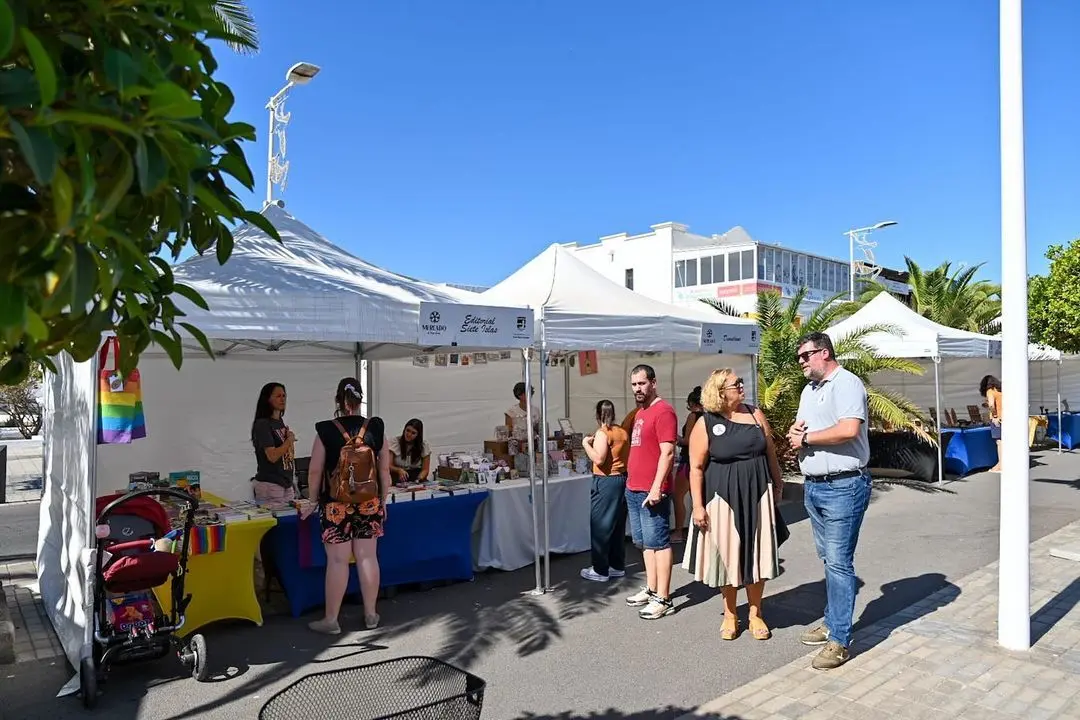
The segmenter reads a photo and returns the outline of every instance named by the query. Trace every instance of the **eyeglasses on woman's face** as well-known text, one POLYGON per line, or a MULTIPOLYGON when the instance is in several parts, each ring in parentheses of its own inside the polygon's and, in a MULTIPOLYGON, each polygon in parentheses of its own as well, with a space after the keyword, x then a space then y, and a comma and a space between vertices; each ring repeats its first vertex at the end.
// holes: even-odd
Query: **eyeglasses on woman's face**
POLYGON ((739 378, 734 381, 730 384, 722 386, 721 390, 736 389, 740 391, 744 389, 745 384, 743 379, 739 378))

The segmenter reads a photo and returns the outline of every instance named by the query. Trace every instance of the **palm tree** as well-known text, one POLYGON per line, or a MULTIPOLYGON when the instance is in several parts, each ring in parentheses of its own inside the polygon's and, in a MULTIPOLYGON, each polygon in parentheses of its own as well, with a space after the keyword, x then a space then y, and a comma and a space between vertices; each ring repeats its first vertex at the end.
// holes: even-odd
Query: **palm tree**
POLYGON ((221 29, 231 38, 227 41, 230 48, 241 54, 254 54, 258 52, 259 46, 258 30, 253 15, 243 0, 213 0, 212 5, 213 11, 221 25, 221 29))
MULTIPOLYGON (((983 280, 976 280, 975 276, 982 267, 982 263, 971 267, 952 269, 951 263, 945 262, 930 270, 924 270, 911 258, 905 257, 907 268, 912 308, 921 315, 944 326, 992 335, 1000 331, 1001 299, 1001 289, 999 285, 983 280)), ((885 289, 880 283, 874 283, 860 296, 857 305, 863 305, 885 289)))
MULTIPOLYGON (((799 312, 807 291, 803 286, 785 307, 779 292, 769 291, 758 293, 756 311, 751 315, 759 323, 761 342, 758 360, 758 402, 767 415, 774 430, 778 449, 787 448, 786 432, 795 419, 801 392, 806 382, 796 357, 800 338, 811 332, 823 332, 852 313, 853 305, 843 301, 844 293, 832 297, 801 319, 799 312)), ((924 430, 926 423, 918 407, 900 393, 874 386, 871 381, 873 375, 880 372, 896 372, 917 375, 923 374, 922 366, 911 360, 877 356, 865 340, 869 334, 877 332, 899 333, 898 329, 887 324, 862 328, 843 337, 833 338, 834 347, 845 368, 857 375, 867 387, 870 421, 910 431, 927 443, 935 444, 935 439, 924 430)), ((725 315, 740 316, 739 311, 722 301, 705 297, 704 302, 725 315)), ((794 463, 794 453, 784 453, 785 464, 790 468, 794 463)))

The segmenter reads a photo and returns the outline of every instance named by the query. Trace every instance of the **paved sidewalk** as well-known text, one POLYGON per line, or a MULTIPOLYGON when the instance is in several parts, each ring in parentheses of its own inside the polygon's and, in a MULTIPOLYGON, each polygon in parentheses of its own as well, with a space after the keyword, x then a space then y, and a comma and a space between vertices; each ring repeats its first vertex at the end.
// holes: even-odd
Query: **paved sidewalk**
POLYGON ((1031 544, 1032 649, 1026 653, 1005 651, 997 645, 997 562, 966 577, 955 587, 947 588, 856 635, 852 659, 839 669, 827 672, 811 670, 809 662, 818 649, 699 708, 679 720, 868 720, 885 717, 906 719, 945 718, 1052 720, 1060 718, 1080 718, 1080 563, 1050 555, 1050 550, 1080 545, 1080 520, 1031 544))
POLYGON ((43 492, 43 446, 40 437, 29 440, 0 440, 0 445, 7 445, 7 474, 6 503, 12 503, 40 500, 43 492))
POLYGON ((0 583, 3 587, 11 620, 15 627, 14 646, 16 663, 38 660, 46 660, 64 655, 61 645, 46 614, 37 589, 36 569, 33 562, 26 561, 6 564, 0 563, 0 583))

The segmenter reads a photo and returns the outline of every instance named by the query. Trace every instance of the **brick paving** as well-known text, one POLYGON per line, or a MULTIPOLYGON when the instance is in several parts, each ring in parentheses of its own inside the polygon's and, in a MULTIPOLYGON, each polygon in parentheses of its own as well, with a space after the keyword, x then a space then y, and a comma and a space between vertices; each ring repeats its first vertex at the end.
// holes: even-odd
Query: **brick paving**
POLYGON ((40 500, 43 492, 43 449, 40 437, 32 440, 0 441, 0 445, 7 445, 7 473, 6 502, 11 503, 40 500))
POLYGON ((802 658, 761 677, 685 715, 679 720, 844 720, 954 718, 986 720, 1051 720, 1080 717, 1080 563, 1050 555, 1050 550, 1080 546, 1080 520, 1031 544, 1032 649, 1027 652, 1009 652, 997 646, 997 562, 856 635, 850 662, 835 671, 815 671, 809 667, 816 648, 802 658))
POLYGON ((45 660, 65 655, 45 611, 37 587, 36 569, 33 562, 25 561, 5 564, 0 563, 0 582, 4 589, 11 620, 15 627, 14 646, 16 663, 38 660, 45 660))

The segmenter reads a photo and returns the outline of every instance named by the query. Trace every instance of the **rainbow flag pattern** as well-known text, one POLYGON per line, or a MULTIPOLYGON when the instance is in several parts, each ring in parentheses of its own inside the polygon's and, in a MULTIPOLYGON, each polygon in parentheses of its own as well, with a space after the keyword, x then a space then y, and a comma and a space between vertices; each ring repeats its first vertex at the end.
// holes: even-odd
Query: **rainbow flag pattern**
POLYGON ((192 555, 217 553, 225 551, 226 533, 226 525, 208 525, 206 526, 196 526, 192 528, 190 536, 189 553, 192 555))
POLYGON ((136 368, 126 379, 122 379, 116 371, 105 370, 100 373, 99 382, 98 444, 130 444, 132 440, 146 437, 145 419, 141 397, 140 374, 136 368))

